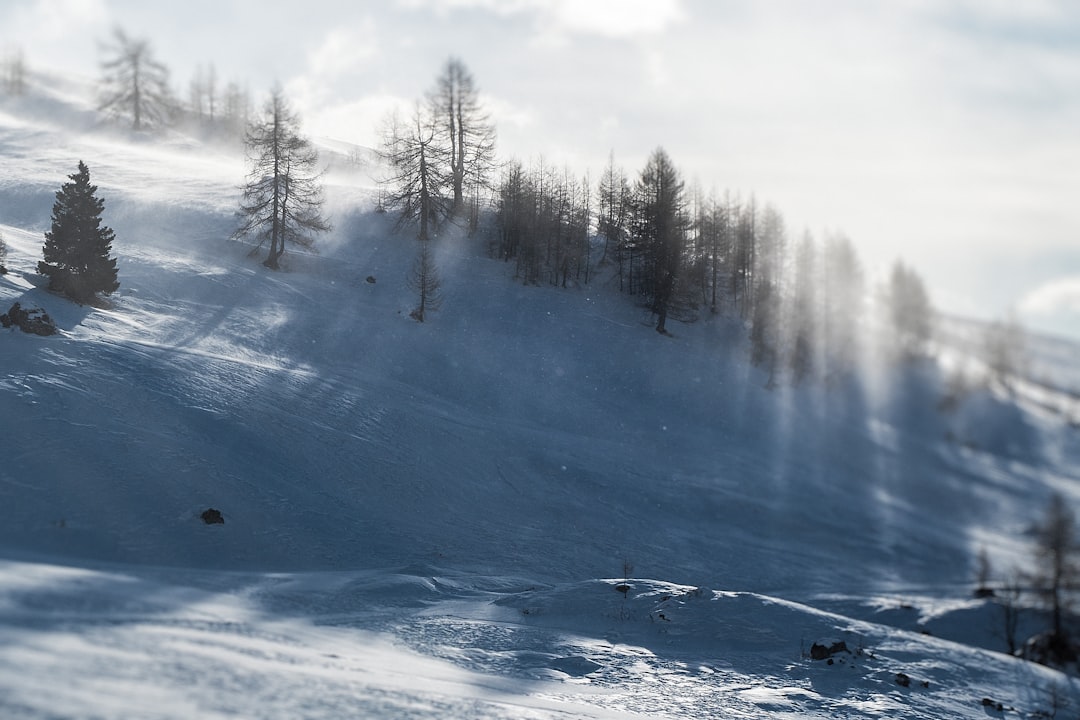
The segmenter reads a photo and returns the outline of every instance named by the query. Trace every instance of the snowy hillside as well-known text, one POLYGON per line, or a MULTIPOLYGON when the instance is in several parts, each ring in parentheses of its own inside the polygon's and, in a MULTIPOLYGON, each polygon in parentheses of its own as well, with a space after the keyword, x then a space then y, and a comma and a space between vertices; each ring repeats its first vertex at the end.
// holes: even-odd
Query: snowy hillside
POLYGON ((1025 715, 1047 706, 1051 689, 1080 698, 1065 675, 1004 656, 993 602, 970 600, 974 555, 984 547, 1001 570, 1028 562, 1027 531, 1053 490, 1080 502, 1080 432, 1058 405, 1019 402, 977 388, 948 413, 939 409, 946 381, 931 363, 838 384, 765 389, 766 377, 748 364, 742 326, 723 317, 672 326, 673 338, 654 333, 643 310, 601 282, 571 290, 521 286, 480 240, 447 234, 436 245, 445 301, 424 325, 408 318, 416 300, 405 282, 416 248, 375 211, 368 169, 338 161, 327 177, 328 212, 335 227, 314 256, 286 255, 284 272, 270 273, 229 237, 244 169, 242 154, 184 137, 126 138, 94 126, 68 96, 0 103, 0 230, 10 251, 0 285, 0 312, 15 302, 45 309, 63 330, 57 338, 0 332, 0 715, 15 717, 918 717, 985 717, 984 696, 1025 715), (80 159, 88 164, 115 234, 121 289, 104 309, 78 306, 45 291, 36 267, 55 191, 80 159), (843 639, 849 649, 831 665, 807 656, 812 642, 843 639), (223 512, 224 525, 206 525, 198 515, 210 506, 223 512))

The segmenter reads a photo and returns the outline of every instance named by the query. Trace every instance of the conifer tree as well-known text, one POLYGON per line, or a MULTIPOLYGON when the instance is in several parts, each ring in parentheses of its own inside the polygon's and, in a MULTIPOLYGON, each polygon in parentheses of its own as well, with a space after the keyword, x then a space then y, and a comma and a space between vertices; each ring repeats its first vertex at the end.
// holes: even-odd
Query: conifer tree
POLYGON ((418 240, 424 242, 430 239, 450 212, 450 200, 446 193, 449 183, 443 171, 446 158, 445 148, 439 143, 436 119, 429 109, 417 104, 410 118, 404 121, 396 112, 388 117, 383 132, 381 155, 388 169, 388 176, 383 179, 384 194, 381 200, 386 207, 398 213, 398 228, 411 224, 416 224, 418 240))
POLYGON ((1050 499, 1043 518, 1034 527, 1035 550, 1034 567, 1029 579, 1041 597, 1045 606, 1051 613, 1052 626, 1051 649, 1060 653, 1069 647, 1065 624, 1066 617, 1072 595, 1080 584, 1080 567, 1077 563, 1076 556, 1078 548, 1075 516, 1064 497, 1056 492, 1050 499))
POLYGON ((78 303, 91 302, 98 292, 111 295, 118 287, 116 259, 110 257, 114 232, 102 224, 103 199, 96 197, 97 186, 91 184, 88 167, 80 160, 77 172, 69 176, 71 182, 63 184, 57 193, 53 208, 51 230, 45 233, 44 259, 38 263, 38 273, 49 277, 49 289, 63 293, 78 303))
POLYGON ((932 333, 933 310, 924 283, 918 274, 898 259, 893 266, 885 293, 886 307, 888 311, 888 318, 895 348, 906 358, 915 358, 926 352, 932 333))
POLYGON ((420 247, 409 280, 410 285, 418 294, 418 305, 409 315, 417 321, 423 323, 429 312, 438 310, 441 304, 441 298, 440 294, 441 282, 435 263, 430 250, 430 241, 420 241, 420 247))
MULTIPOLYGON (((440 143, 444 146, 449 167, 445 174, 449 184, 450 214, 457 216, 465 212, 465 190, 471 189, 475 198, 494 166, 495 128, 481 105, 473 77, 460 58, 449 58, 437 80, 435 89, 430 96, 431 111, 440 132, 440 143)), ((470 211, 470 230, 475 230, 475 201, 470 211)))
POLYGON ((683 181, 670 158, 662 148, 658 148, 651 155, 636 184, 634 209, 632 225, 638 242, 642 247, 645 267, 645 290, 651 299, 651 309, 657 317, 656 330, 662 334, 666 333, 666 320, 673 302, 684 249, 686 224, 683 181))
POLYGON ((106 49, 111 56, 102 63, 102 85, 99 109, 119 116, 130 117, 133 130, 139 131, 148 126, 160 126, 168 123, 174 104, 169 86, 169 74, 166 66, 154 59, 148 40, 131 38, 119 27, 114 32, 114 43, 106 49))
POLYGON ((313 234, 330 231, 331 225, 322 215, 323 196, 320 175, 314 171, 319 156, 309 141, 301 135, 298 116, 292 111, 280 90, 275 90, 266 104, 262 117, 248 126, 245 142, 252 167, 243 191, 239 213, 243 223, 232 235, 237 239, 251 235, 258 239, 253 254, 268 240, 270 244, 264 266, 277 270, 287 242, 310 248, 314 243, 313 234))

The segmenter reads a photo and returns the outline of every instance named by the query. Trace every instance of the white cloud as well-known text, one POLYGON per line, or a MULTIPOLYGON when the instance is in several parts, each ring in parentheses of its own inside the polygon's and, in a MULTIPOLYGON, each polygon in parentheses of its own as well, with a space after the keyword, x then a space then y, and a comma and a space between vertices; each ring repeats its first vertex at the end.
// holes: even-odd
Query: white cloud
POLYGON ((412 100, 392 95, 369 95, 359 100, 318 107, 305 107, 305 131, 312 136, 345 141, 378 150, 380 141, 379 132, 385 119, 392 111, 410 107, 412 100))
POLYGON ((310 53, 308 63, 308 73, 330 80, 340 75, 353 73, 367 65, 369 61, 377 56, 379 52, 378 37, 374 22, 367 17, 358 27, 336 28, 328 33, 320 46, 310 53))
POLYGON ((23 50, 31 67, 36 67, 47 59, 50 66, 83 66, 86 74, 96 73, 97 39, 108 31, 113 23, 106 0, 36 0, 31 2, 0 3, 0 48, 23 50))
POLYGON ((1080 275, 1056 279, 1043 285, 1026 295, 1020 305, 1020 312, 1026 315, 1047 315, 1072 314, 1080 321, 1080 275))
POLYGON ((585 34, 594 34, 611 37, 618 37, 657 33, 666 30, 670 25, 683 19, 684 14, 679 0, 592 0, 585 2, 578 0, 557 0, 544 4, 560 25, 567 30, 585 34))
POLYGON ((622 37, 661 32, 685 16, 680 0, 418 0, 398 0, 398 5, 410 9, 432 10, 444 16, 457 9, 480 9, 504 16, 531 12, 538 16, 546 29, 612 37, 622 37))
POLYGON ((76 32, 102 26, 108 22, 109 14, 104 0, 38 0, 38 2, 23 5, 17 8, 14 17, 15 28, 21 33, 28 32, 35 37, 49 40, 66 39, 76 32))
POLYGON ((1018 311, 1025 324, 1036 329, 1075 339, 1080 339, 1080 275, 1070 275, 1046 283, 1027 294, 1019 304, 1018 311))

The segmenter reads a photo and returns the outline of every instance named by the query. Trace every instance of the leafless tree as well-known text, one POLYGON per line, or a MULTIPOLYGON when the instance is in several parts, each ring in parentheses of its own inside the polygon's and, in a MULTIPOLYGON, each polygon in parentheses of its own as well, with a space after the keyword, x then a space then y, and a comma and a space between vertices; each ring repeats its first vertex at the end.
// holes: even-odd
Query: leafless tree
POLYGON ((651 308, 657 319, 656 331, 662 334, 666 333, 666 321, 675 297, 676 285, 682 265, 687 223, 685 211, 684 182, 669 156, 661 147, 651 154, 636 183, 633 219, 634 234, 643 251, 645 271, 645 290, 651 301, 651 308))
POLYGON ((419 322, 424 322, 428 313, 438 310, 441 304, 441 297, 440 293, 441 283, 430 248, 430 241, 420 241, 420 247, 410 277, 410 286, 418 293, 418 305, 409 315, 419 322))
MULTIPOLYGON (((450 57, 437 79, 435 87, 429 97, 434 121, 440 136, 440 142, 446 145, 447 179, 450 185, 450 213, 460 217, 465 211, 465 191, 470 190, 474 198, 473 207, 481 189, 487 184, 494 165, 495 131, 488 115, 481 105, 473 77, 460 59, 450 57)), ((475 213, 470 213, 470 228, 475 229, 475 213)))
POLYGON ((836 233, 826 237, 823 250, 821 287, 823 319, 823 335, 827 378, 849 370, 854 364, 858 349, 858 327, 862 316, 864 300, 864 277, 861 263, 854 245, 846 235, 836 233))
POLYGON ((250 95, 248 89, 235 82, 229 82, 224 89, 222 96, 222 122, 227 131, 241 134, 250 121, 252 109, 250 95))
POLYGON ((206 119, 213 124, 217 118, 218 102, 218 78, 215 66, 211 63, 205 66, 199 64, 191 81, 189 91, 191 112, 200 120, 206 119))
POLYGON ((796 247, 794 262, 792 266, 791 291, 788 322, 790 350, 787 363, 795 382, 800 382, 812 373, 817 365, 815 356, 819 345, 818 330, 818 295, 820 291, 818 280, 819 253, 812 235, 806 231, 796 247))
POLYGON ((102 73, 99 109, 117 116, 130 117, 133 129, 137 131, 147 126, 158 126, 168 123, 174 104, 169 87, 169 74, 165 65, 155 60, 147 40, 131 38, 119 27, 114 30, 112 43, 104 47, 108 57, 101 65, 102 73))
POLYGON ((898 259, 894 264, 884 294, 885 306, 888 316, 888 325, 895 348, 902 355, 907 358, 917 357, 925 353, 932 334, 933 318, 933 310, 924 284, 920 276, 898 259))
POLYGON ((1025 361, 1025 347, 1026 343, 1024 329, 1014 314, 1009 314, 1005 319, 993 322, 986 329, 983 341, 983 351, 990 378, 998 383, 1010 393, 1014 391, 1016 378, 1022 372, 1025 361))
POLYGON ((1021 584, 1018 572, 1014 571, 1004 582, 997 597, 1002 613, 1002 629, 1009 655, 1016 655, 1018 649, 1017 634, 1019 624, 1020 608, 1019 602, 1022 592, 1021 584))
POLYGON ((439 143, 436 119, 429 109, 417 103, 409 119, 404 120, 396 112, 387 119, 383 132, 381 154, 390 172, 383 182, 385 192, 381 199, 384 207, 399 213, 398 226, 415 223, 419 240, 428 241, 449 212, 451 200, 446 196, 449 185, 445 172, 445 147, 439 143))
POLYGON ((24 55, 21 49, 17 48, 7 53, 0 65, 0 84, 6 93, 12 96, 22 95, 26 89, 26 65, 24 55))
POLYGON ((241 225, 233 234, 233 238, 254 237, 258 241, 253 253, 269 240, 269 250, 263 265, 275 270, 279 268, 279 259, 284 254, 287 242, 310 249, 313 245, 315 234, 330 231, 330 224, 322 215, 323 197, 321 175, 316 169, 319 154, 301 134, 298 116, 292 111, 280 89, 275 89, 266 103, 262 116, 250 124, 244 138, 251 167, 240 204, 241 225))
POLYGON ((1080 567, 1076 559, 1078 548, 1074 513, 1063 496, 1056 492, 1051 498, 1042 519, 1034 528, 1035 549, 1034 554, 1034 567, 1029 580, 1051 613, 1053 640, 1064 647, 1068 638, 1063 623, 1065 611, 1069 604, 1071 593, 1076 590, 1080 581, 1080 567))

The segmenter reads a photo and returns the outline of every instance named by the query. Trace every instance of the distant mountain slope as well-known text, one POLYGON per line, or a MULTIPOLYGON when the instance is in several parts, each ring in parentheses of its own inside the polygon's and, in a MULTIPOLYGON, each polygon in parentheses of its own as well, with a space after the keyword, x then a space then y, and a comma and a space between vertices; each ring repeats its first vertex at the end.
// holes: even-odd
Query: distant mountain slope
MULTIPOLYGON (((1028 560, 1027 532, 1051 491, 1080 501, 1080 442, 1067 385, 1026 383, 1014 398, 973 382, 958 393, 949 374, 930 361, 819 383, 766 389, 766 374, 750 366, 742 323, 708 315, 659 336, 645 311, 604 281, 566 290, 517 284, 509 265, 487 257, 485 241, 448 231, 434 244, 445 296, 440 310, 421 326, 408 318, 416 300, 407 283, 416 245, 374 209, 370 168, 339 161, 327 176, 328 209, 335 227, 314 254, 288 254, 283 272, 269 272, 230 236, 244 165, 240 154, 181 135, 131 138, 85 124, 77 103, 48 123, 23 103, 0 103, 0 229, 10 250, 0 282, 0 312, 15 302, 48 310, 62 331, 56 338, 0 331, 0 712, 29 717, 78 716, 89 706, 103 716, 323 716, 623 717, 629 714, 735 717, 983 717, 1002 699, 1026 712, 1045 707, 1059 674, 957 642, 1000 650, 995 604, 969 600, 974 553, 986 547, 999 574, 1028 560), (81 158, 88 164, 115 232, 121 287, 104 308, 80 307, 46 291, 35 268, 55 191, 81 158), (836 635, 853 649, 834 666, 807 658, 810 643, 836 635), (208 526, 199 515, 212 506, 226 522, 208 526)), ((1039 363, 1064 379, 1075 369, 1067 345, 1040 343, 1039 363)), ((967 327, 946 344, 953 361, 972 355, 978 328, 967 327)))
POLYGON ((353 568, 422 560, 478 568, 514 566, 547 577, 603 576, 630 558, 640 570, 678 580, 756 589, 963 582, 975 544, 989 540, 1009 558, 1047 491, 1076 476, 1075 445, 1049 418, 1035 417, 987 398, 976 426, 936 411, 940 380, 931 366, 909 370, 889 384, 763 389, 764 377, 746 363, 740 327, 720 317, 676 327, 674 339, 649 333, 642 310, 603 285, 567 291, 521 286, 511 280, 509 267, 485 257, 483 242, 449 234, 436 246, 446 294, 442 311, 422 326, 407 319, 414 299, 405 282, 415 248, 371 208, 367 176, 334 175, 328 189, 336 229, 317 256, 291 255, 287 273, 269 273, 228 238, 243 166, 240 158, 179 141, 130 143, 16 122, 0 118, 0 152, 12 160, 0 189, 3 229, 11 247, 10 275, 0 280, 0 302, 42 305, 59 320, 65 336, 49 340, 6 334, 0 367, 6 405, 2 433, 12 451, 0 470, 0 540, 11 549, 142 563, 260 569, 353 568), (115 227, 122 287, 108 310, 79 308, 44 292, 35 273, 37 233, 47 224, 52 193, 80 157, 87 162, 106 202, 105 221, 115 227), (212 504, 229 518, 223 532, 208 535, 195 516, 212 504), (1007 436, 1001 447, 979 441, 1007 436))

